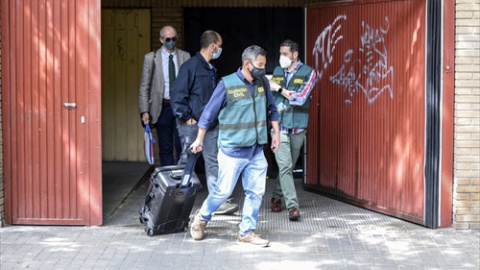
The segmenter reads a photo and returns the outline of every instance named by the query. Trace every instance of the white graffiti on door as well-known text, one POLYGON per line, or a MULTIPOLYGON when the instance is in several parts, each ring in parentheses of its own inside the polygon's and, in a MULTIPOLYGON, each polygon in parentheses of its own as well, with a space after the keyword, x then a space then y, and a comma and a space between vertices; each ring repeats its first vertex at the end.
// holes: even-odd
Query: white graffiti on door
POLYGON ((394 71, 393 66, 388 66, 388 54, 386 46, 385 36, 388 32, 390 27, 388 17, 385 17, 385 26, 376 29, 362 21, 362 27, 364 31, 361 37, 361 46, 358 50, 360 56, 356 57, 355 52, 351 49, 346 52, 344 56, 344 63, 335 75, 330 77, 330 81, 343 87, 343 92, 348 92, 349 96, 344 102, 351 103, 351 98, 355 93, 360 92, 364 94, 371 105, 383 92, 388 92, 392 100, 394 96, 393 87, 393 77, 394 71))
MULTIPOLYGON (((361 45, 357 52, 361 55, 356 55, 354 50, 348 49, 344 55, 344 62, 336 74, 330 77, 330 81, 341 86, 343 91, 348 93, 349 97, 344 102, 348 104, 352 102, 351 97, 360 92, 364 94, 371 105, 383 92, 388 92, 392 100, 393 98, 393 77, 394 71, 393 66, 388 66, 388 54, 386 46, 385 36, 388 32, 390 27, 388 16, 385 16, 385 26, 376 29, 362 21, 363 35, 360 37, 361 45)), ((321 79, 325 70, 333 60, 333 53, 336 48, 336 44, 343 39, 343 35, 339 32, 342 28, 341 22, 347 19, 346 15, 340 15, 335 19, 331 25, 327 26, 317 38, 313 51, 318 78, 321 79)))
POLYGON ((333 22, 331 25, 327 26, 317 38, 313 49, 313 53, 315 61, 315 65, 317 72, 317 77, 320 81, 324 72, 333 59, 332 55, 336 48, 336 44, 343 38, 340 31, 342 27, 341 22, 342 21, 346 20, 346 15, 339 15, 333 22))

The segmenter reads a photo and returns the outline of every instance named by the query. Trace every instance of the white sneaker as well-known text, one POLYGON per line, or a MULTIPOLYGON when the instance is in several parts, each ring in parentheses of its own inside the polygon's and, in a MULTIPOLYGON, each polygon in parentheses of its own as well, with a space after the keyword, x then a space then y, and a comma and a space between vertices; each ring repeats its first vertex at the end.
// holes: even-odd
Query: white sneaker
POLYGON ((190 229, 190 233, 193 239, 196 240, 202 240, 204 236, 204 233, 206 229, 207 221, 202 220, 197 210, 197 214, 196 212, 193 223, 191 225, 190 229))
POLYGON ((252 231, 249 232, 249 233, 244 236, 241 236, 239 233, 236 243, 239 245, 251 245, 261 247, 267 247, 269 244, 269 240, 261 238, 252 231))

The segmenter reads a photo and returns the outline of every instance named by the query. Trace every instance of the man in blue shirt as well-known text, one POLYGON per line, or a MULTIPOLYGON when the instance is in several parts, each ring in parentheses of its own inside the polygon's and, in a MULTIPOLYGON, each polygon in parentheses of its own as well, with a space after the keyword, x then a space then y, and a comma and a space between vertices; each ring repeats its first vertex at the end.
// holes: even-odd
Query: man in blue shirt
POLYGON ((211 126, 215 124, 217 117, 219 122, 219 139, 220 148, 218 152, 219 171, 217 184, 203 203, 201 208, 196 214, 190 230, 192 238, 197 241, 203 239, 207 223, 211 218, 213 213, 232 193, 241 174, 242 182, 245 193, 245 199, 242 212, 242 218, 237 239, 237 244, 245 244, 259 246, 269 246, 269 241, 261 238, 254 233, 263 196, 265 192, 266 176, 268 164, 263 153, 263 145, 268 143, 268 128, 267 121, 271 122, 273 132, 271 146, 272 151, 276 153, 280 140, 277 109, 265 74, 266 56, 265 50, 258 46, 253 45, 245 49, 242 55, 242 66, 237 72, 222 78, 201 116, 198 124, 199 128, 197 137, 191 146, 193 152, 197 153, 203 150, 205 135, 211 126))

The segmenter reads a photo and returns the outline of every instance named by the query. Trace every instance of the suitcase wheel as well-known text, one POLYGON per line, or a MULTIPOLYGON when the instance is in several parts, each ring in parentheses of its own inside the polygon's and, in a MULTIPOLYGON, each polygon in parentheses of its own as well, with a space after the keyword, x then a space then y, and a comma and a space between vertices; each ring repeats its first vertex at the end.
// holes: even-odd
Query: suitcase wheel
POLYGON ((152 229, 148 229, 147 231, 147 235, 149 236, 153 236, 153 230, 152 229))

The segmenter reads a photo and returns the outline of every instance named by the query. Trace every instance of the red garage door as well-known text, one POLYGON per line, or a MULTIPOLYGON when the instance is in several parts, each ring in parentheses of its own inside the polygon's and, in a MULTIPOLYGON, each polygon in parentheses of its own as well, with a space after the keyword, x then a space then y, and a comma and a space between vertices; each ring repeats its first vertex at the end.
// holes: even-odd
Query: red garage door
POLYGON ((426 147, 426 1, 363 1, 314 5, 307 8, 307 50, 310 63, 317 69, 319 77, 312 103, 312 113, 307 142, 307 186, 362 206, 421 224, 425 224, 425 183, 424 178, 426 147))
POLYGON ((100 66, 100 0, 1 0, 2 54, 2 96, 5 175, 5 206, 6 222, 10 224, 101 225, 102 219, 101 179, 100 66))

